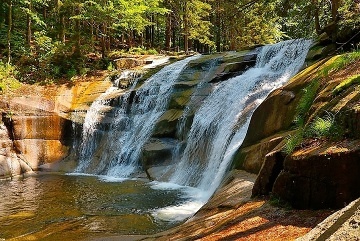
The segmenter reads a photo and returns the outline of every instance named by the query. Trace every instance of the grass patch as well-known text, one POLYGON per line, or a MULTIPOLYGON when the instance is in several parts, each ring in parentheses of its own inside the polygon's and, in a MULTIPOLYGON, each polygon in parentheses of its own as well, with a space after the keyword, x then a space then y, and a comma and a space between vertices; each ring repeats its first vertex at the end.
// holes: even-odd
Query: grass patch
POLYGON ((292 153, 295 149, 297 147, 302 143, 304 136, 304 132, 302 128, 300 129, 298 129, 295 134, 290 135, 287 137, 286 138, 286 142, 283 148, 283 152, 288 155, 292 153))
POLYGON ((306 87, 302 90, 303 93, 299 101, 297 108, 296 107, 296 112, 294 120, 296 127, 301 127, 305 125, 305 117, 309 111, 315 99, 318 90, 320 86, 320 83, 318 79, 315 79, 306 87))
POLYGON ((158 53, 159 52, 155 49, 151 48, 152 49, 147 49, 144 47, 133 47, 127 50, 123 49, 124 50, 116 50, 109 53, 108 57, 113 58, 117 58, 128 55, 157 55, 158 53))
POLYGON ((289 202, 288 202, 281 198, 276 195, 271 195, 269 200, 269 204, 272 206, 283 208, 287 210, 291 210, 292 208, 292 207, 289 202))
POLYGON ((338 94, 347 88, 354 84, 359 84, 360 82, 360 74, 356 75, 355 75, 348 78, 343 81, 338 85, 337 85, 333 91, 333 94, 336 95, 338 94))
POLYGON ((329 132, 333 129, 334 121, 334 116, 328 114, 323 117, 316 117, 312 123, 310 125, 308 129, 308 135, 314 137, 321 137, 325 136, 326 137, 330 136, 331 132, 329 132))
POLYGON ((328 75, 336 71, 340 70, 346 66, 360 59, 360 51, 355 51, 353 52, 344 54, 339 56, 331 63, 322 69, 320 76, 325 77, 330 76, 328 75))
POLYGON ((316 138, 324 137, 328 138, 332 140, 337 140, 341 138, 344 134, 344 131, 342 127, 337 122, 334 114, 327 112, 327 114, 322 117, 316 117, 312 123, 309 126, 306 131, 306 136, 309 137, 318 137, 316 138))

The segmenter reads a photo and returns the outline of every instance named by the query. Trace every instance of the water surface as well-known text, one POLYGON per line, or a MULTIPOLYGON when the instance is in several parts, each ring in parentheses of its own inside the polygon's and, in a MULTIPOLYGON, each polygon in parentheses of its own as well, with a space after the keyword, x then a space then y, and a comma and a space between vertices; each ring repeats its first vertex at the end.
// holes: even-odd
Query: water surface
POLYGON ((181 189, 154 189, 144 180, 104 180, 95 176, 60 175, 54 174, 42 174, 25 178, 21 180, 0 181, 0 240, 79 240, 116 234, 117 235, 151 234, 163 231, 180 223, 178 222, 168 222, 155 219, 152 214, 156 210, 167 206, 176 205, 184 200, 181 189))

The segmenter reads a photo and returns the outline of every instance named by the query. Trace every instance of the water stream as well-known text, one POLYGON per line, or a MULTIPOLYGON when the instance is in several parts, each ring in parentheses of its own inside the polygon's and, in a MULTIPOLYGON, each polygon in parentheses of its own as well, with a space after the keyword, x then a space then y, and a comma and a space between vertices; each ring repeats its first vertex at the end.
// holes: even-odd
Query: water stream
POLYGON ((214 90, 205 100, 195 115, 180 162, 175 167, 172 175, 168 181, 183 186, 189 186, 198 188, 197 194, 191 201, 185 202, 181 205, 172 206, 157 210, 156 215, 170 220, 180 212, 192 206, 194 214, 210 197, 220 184, 231 162, 233 155, 240 146, 245 137, 252 113, 271 91, 280 87, 299 71, 304 63, 311 41, 305 40, 291 40, 263 47, 257 57, 256 65, 241 75, 228 80, 217 85, 214 90))
POLYGON ((77 148, 79 163, 74 173, 67 175, 41 175, 18 181, 0 182, 0 189, 4 190, 0 195, 0 220, 5 229, 0 229, 0 238, 21 237, 28 240, 35 237, 47 237, 42 240, 69 240, 116 234, 147 234, 162 231, 177 224, 195 213, 201 206, 205 204, 218 187, 228 169, 234 155, 245 137, 252 113, 271 91, 281 86, 300 70, 303 64, 311 42, 306 40, 291 40, 272 45, 265 46, 259 49, 255 67, 249 69, 241 75, 216 84, 207 83, 209 76, 216 71, 217 60, 213 60, 202 72, 208 72, 194 89, 194 93, 190 99, 178 124, 177 136, 182 143, 173 156, 175 165, 170 167, 167 180, 162 182, 139 179, 133 179, 134 174, 142 171, 139 161, 143 146, 149 139, 158 120, 165 112, 175 84, 181 80, 181 75, 191 61, 196 60, 200 56, 195 56, 176 62, 165 67, 138 87, 138 76, 125 71, 118 80, 115 87, 111 87, 93 103, 87 113, 83 127, 81 143, 77 148), (212 86, 211 93, 206 97, 197 96, 203 85, 212 86), (123 78, 128 78, 133 76, 127 91, 118 88, 123 78), (189 114, 194 115, 191 127, 185 128, 189 114))

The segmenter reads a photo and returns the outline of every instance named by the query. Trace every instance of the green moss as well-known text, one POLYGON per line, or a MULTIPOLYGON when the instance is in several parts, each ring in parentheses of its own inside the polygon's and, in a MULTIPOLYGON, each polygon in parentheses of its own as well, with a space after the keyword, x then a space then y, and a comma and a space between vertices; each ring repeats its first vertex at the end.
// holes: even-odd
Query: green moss
POLYGON ((348 78, 343 81, 338 85, 337 85, 333 91, 333 94, 336 95, 341 92, 345 89, 349 87, 354 84, 359 84, 360 82, 360 74, 356 75, 355 75, 348 78))
POLYGON ((330 76, 328 75, 343 68, 347 65, 348 65, 360 59, 360 51, 353 51, 355 52, 348 53, 341 55, 336 58, 329 64, 322 69, 320 73, 320 76, 325 77, 330 76))

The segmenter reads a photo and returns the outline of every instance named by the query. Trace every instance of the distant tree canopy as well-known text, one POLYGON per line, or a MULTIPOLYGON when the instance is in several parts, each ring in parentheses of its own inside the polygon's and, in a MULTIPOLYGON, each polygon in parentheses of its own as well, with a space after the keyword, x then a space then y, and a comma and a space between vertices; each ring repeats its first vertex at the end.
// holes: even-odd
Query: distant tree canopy
POLYGON ((97 54, 105 60, 111 51, 117 49, 129 49, 133 47, 140 47, 144 49, 150 49, 178 51, 182 50, 186 52, 192 50, 202 52, 236 50, 253 45, 273 43, 285 38, 312 37, 326 33, 336 42, 343 34, 338 33, 348 32, 360 26, 360 0, 313 0, 309 1, 301 0, 241 0, 1 0, 0 5, 0 58, 4 62, 35 68, 31 71, 40 70, 50 71, 52 75, 61 76, 70 72, 81 73, 84 63, 84 58, 91 53, 97 54))

